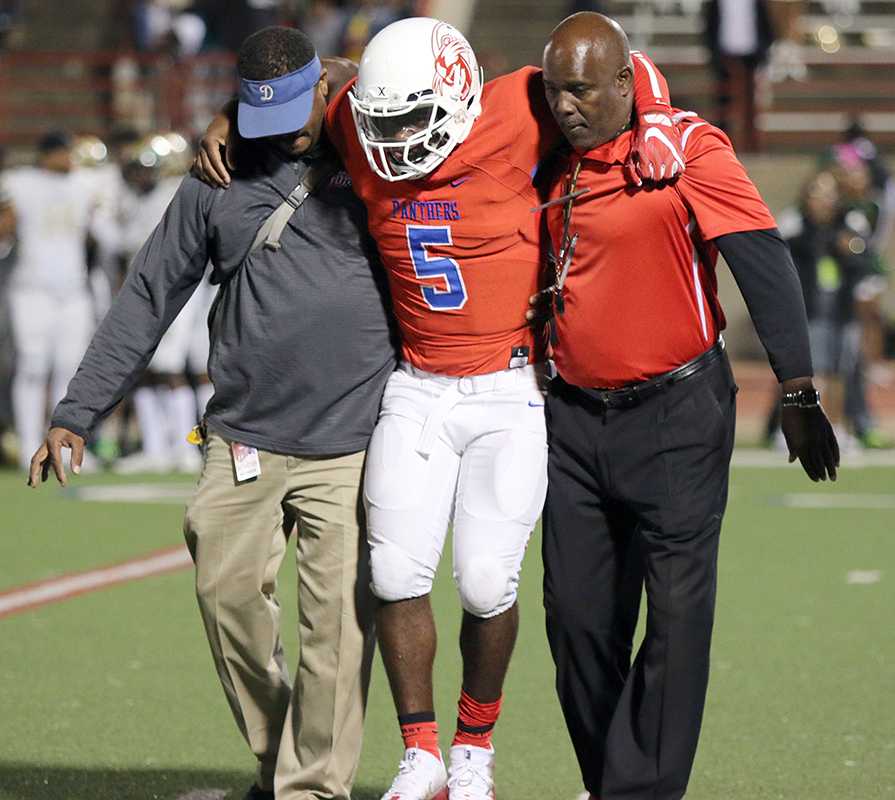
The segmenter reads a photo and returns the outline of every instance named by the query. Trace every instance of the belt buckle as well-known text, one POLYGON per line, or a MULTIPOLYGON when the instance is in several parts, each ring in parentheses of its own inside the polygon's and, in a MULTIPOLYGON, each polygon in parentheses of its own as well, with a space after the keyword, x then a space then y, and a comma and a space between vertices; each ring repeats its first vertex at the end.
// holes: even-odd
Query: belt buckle
POLYGON ((637 388, 634 386, 628 386, 606 393, 606 405, 610 408, 620 408, 625 409, 633 407, 640 404, 640 399, 637 393, 637 388))

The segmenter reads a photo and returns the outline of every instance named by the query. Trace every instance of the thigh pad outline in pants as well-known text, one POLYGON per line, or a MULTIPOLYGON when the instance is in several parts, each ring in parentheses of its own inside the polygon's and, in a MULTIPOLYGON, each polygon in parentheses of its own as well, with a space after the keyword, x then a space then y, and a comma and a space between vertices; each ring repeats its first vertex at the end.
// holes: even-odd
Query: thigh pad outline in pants
POLYGON ((547 452, 546 435, 543 430, 509 429, 480 436, 469 445, 462 456, 454 522, 454 576, 464 610, 478 617, 489 618, 505 612, 515 603, 522 562, 531 533, 542 510, 547 488, 547 452))
POLYGON ((373 592, 379 599, 391 602, 423 596, 430 592, 442 551, 451 514, 460 459, 443 440, 439 439, 428 458, 415 451, 422 428, 422 421, 387 413, 378 422, 368 449, 364 490, 371 563, 373 592))

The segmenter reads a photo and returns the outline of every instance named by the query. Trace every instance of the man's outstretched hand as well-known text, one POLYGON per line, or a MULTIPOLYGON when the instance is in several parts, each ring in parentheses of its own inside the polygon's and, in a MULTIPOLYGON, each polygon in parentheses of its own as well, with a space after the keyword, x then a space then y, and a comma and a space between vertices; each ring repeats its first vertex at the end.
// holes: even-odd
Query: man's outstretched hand
POLYGON ((31 460, 28 485, 34 487, 47 480, 51 468, 61 485, 67 486, 67 479, 62 458, 62 449, 67 448, 71 450, 71 466, 73 474, 79 474, 84 456, 85 442, 84 438, 66 428, 54 427, 49 430, 45 443, 36 451, 31 460))

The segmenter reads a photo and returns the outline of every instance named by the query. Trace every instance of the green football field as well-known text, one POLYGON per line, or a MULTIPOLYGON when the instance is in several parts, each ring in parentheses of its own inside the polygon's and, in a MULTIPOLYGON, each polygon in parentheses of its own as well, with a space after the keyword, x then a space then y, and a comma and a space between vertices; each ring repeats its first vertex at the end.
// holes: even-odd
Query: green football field
MULTIPOLYGON (((895 467, 844 469, 838 483, 813 485, 794 467, 780 469, 736 467, 723 537, 712 677, 704 727, 688 798, 692 800, 872 800, 895 797, 895 467)), ((0 618, 0 800, 131 800, 142 799, 239 800, 252 779, 252 761, 232 721, 214 673, 194 600, 189 569, 129 582, 0 618)), ((185 479, 91 477, 73 480, 74 492, 46 484, 40 492, 26 489, 20 475, 0 472, 0 593, 24 584, 120 562, 181 543, 182 492, 190 487, 185 479)), ((536 535, 529 550, 521 592, 522 630, 506 688, 504 712, 496 733, 498 798, 572 800, 580 790, 577 770, 555 700, 541 607, 539 539, 536 535)), ((355 797, 359 800, 376 800, 389 782, 401 748, 384 674, 376 661, 363 757, 355 797)), ((446 562, 434 594, 441 634, 437 671, 437 705, 445 747, 449 742, 459 681, 457 647, 459 609, 446 562)), ((288 562, 280 577, 286 623, 295 621, 294 569, 288 562)), ((287 623, 287 647, 294 657, 297 642, 287 623)))

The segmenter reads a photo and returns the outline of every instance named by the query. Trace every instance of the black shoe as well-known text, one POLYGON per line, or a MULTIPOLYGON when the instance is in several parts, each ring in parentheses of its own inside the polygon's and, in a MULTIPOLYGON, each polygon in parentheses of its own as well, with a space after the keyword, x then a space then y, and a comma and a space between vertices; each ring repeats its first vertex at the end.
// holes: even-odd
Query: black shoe
POLYGON ((244 800, 275 800, 273 791, 269 790, 263 790, 258 787, 257 784, 253 784, 253 785, 243 799, 244 800))

